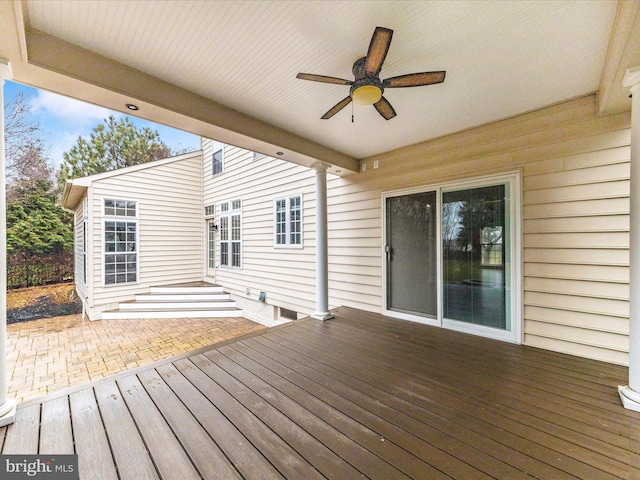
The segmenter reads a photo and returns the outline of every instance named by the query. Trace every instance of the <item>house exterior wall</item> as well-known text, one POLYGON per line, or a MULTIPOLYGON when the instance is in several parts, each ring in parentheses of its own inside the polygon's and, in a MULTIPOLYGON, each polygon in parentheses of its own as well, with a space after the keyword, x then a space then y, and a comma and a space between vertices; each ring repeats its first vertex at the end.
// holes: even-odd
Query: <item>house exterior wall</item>
POLYGON ((238 301, 245 317, 267 325, 278 320, 278 306, 306 314, 313 311, 315 303, 315 198, 314 171, 285 161, 264 156, 254 159, 253 152, 228 145, 224 146, 224 171, 212 177, 212 144, 210 140, 203 139, 203 191, 204 205, 215 205, 216 223, 220 216, 220 203, 238 199, 242 201, 242 268, 219 266, 219 240, 216 244, 216 275, 209 280, 221 285, 238 301), (303 248, 280 248, 274 246, 274 199, 297 194, 302 195, 303 221, 303 248), (266 293, 266 303, 257 302, 261 291, 266 293))
MULTIPOLYGON (((382 239, 382 196, 384 192, 472 179, 481 176, 519 171, 522 177, 522 342, 527 345, 628 365, 628 290, 629 170, 630 112, 597 118, 595 94, 506 120, 363 160, 367 171, 342 177, 328 176, 329 268, 329 308, 343 305, 376 312, 382 311, 383 288, 382 239)), ((224 174, 211 178, 211 152, 204 141, 204 192, 205 204, 241 198, 243 202, 243 265, 241 269, 217 268, 215 280, 239 298, 256 301, 259 291, 265 291, 268 305, 276 305, 308 315, 315 307, 315 196, 314 171, 265 156, 254 161, 251 152, 226 146, 224 174), (304 199, 304 249, 282 251, 273 247, 273 199, 300 191, 304 199)))
POLYGON ((202 280, 203 262, 202 255, 203 231, 201 158, 199 154, 173 162, 148 166, 150 167, 95 180, 89 188, 91 251, 92 267, 90 281, 93 287, 89 309, 90 319, 100 318, 100 312, 116 307, 118 302, 133 299, 135 294, 147 293, 150 286, 171 284, 202 280), (105 286, 103 276, 103 201, 109 199, 134 200, 138 202, 138 282, 105 286))
POLYGON ((78 205, 74 213, 74 275, 76 290, 77 293, 84 303, 88 297, 89 293, 85 275, 85 246, 86 241, 84 228, 87 212, 85 208, 88 204, 86 195, 83 200, 78 205))
POLYGON ((524 344, 628 365, 629 160, 630 112, 596 118, 596 97, 591 95, 524 115, 363 160, 368 169, 360 174, 330 179, 328 188, 330 306, 345 305, 375 311, 382 309, 381 194, 386 191, 459 180, 518 169, 523 175, 522 247, 524 344), (378 161, 379 168, 373 169, 373 161, 378 161))

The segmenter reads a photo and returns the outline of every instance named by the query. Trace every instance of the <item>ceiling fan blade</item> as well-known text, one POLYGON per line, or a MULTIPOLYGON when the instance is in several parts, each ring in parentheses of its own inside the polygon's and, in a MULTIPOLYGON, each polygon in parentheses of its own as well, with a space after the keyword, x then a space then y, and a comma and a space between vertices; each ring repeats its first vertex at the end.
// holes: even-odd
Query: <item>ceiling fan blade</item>
POLYGON ((345 107, 350 103, 351 103, 352 99, 350 96, 348 96, 339 102, 324 114, 321 118, 322 119, 329 119, 345 107))
POLYGON ((385 120, 389 120, 396 116, 396 112, 391 105, 384 96, 377 102, 374 106, 381 116, 385 118, 385 120))
POLYGON ((409 87, 429 85, 436 84, 444 82, 446 71, 435 71, 433 72, 426 72, 409 74, 388 78, 383 81, 383 86, 386 88, 392 88, 409 87))
POLYGON ((332 84, 345 85, 352 85, 353 81, 348 80, 335 77, 304 73, 298 73, 296 78, 300 79, 332 84))
POLYGON ((365 71, 368 76, 376 77, 378 76, 388 51, 392 38, 393 30, 382 27, 376 27, 370 43, 365 62, 365 71))

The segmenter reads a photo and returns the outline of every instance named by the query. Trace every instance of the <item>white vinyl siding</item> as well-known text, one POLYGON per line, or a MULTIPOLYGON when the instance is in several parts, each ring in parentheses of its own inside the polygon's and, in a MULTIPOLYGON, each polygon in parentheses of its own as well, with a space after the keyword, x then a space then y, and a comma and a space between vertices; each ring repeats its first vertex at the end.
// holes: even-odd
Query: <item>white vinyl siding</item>
POLYGON ((630 116, 627 112, 600 118, 595 116, 596 96, 590 95, 517 117, 362 160, 369 168, 358 174, 329 179, 328 186, 329 258, 330 303, 379 311, 381 298, 381 194, 385 191, 449 182, 520 169, 523 175, 522 239, 523 273, 523 344, 628 365, 629 160, 630 116), (370 168, 374 160, 378 161, 379 169, 370 168))
MULTIPOLYGON (((328 175, 329 308, 343 305, 378 312, 382 311, 382 192, 460 181, 518 170, 522 173, 522 205, 520 216, 522 231, 522 342, 527 345, 628 365, 629 172, 630 112, 597 118, 595 95, 589 95, 530 113, 362 160, 367 170, 339 177, 328 175), (373 170, 373 160, 380 166, 373 170)), ((243 269, 225 269, 215 279, 232 293, 246 297, 246 289, 266 291, 269 303, 305 314, 315 309, 315 175, 311 169, 268 157, 254 160, 252 153, 235 147, 227 147, 224 181, 204 180, 205 204, 243 197, 243 269), (310 249, 273 249, 273 199, 285 198, 291 191, 303 193, 303 227, 310 249)), ((205 153, 205 172, 212 168, 205 153)), ((203 150, 212 149, 204 143, 203 150)))
POLYGON ((202 257, 204 249, 202 186, 202 157, 199 152, 192 155, 187 154, 166 161, 162 160, 136 168, 124 169, 122 173, 95 180, 90 188, 90 207, 93 213, 89 229, 93 250, 90 254, 94 268, 89 270, 90 280, 96 287, 93 293, 93 307, 96 311, 114 307, 115 303, 133 298, 135 294, 146 293, 150 286, 202 280, 204 264, 202 257), (100 288, 104 273, 102 265, 102 239, 103 235, 102 216, 104 198, 133 199, 138 200, 139 254, 139 278, 136 284, 123 284, 100 288))
POLYGON ((87 295, 87 277, 88 279, 87 269, 88 265, 87 260, 87 251, 88 221, 87 217, 88 211, 88 200, 86 196, 75 210, 74 229, 74 261, 75 279, 76 287, 79 291, 79 295, 83 298, 87 295))
MULTIPOLYGON (((220 203, 242 198, 241 259, 242 268, 221 268, 216 271, 216 282, 224 286, 224 290, 248 300, 257 300, 257 293, 265 291, 268 304, 304 313, 315 311, 315 220, 313 216, 315 191, 314 170, 262 155, 254 159, 253 152, 230 146, 225 146, 225 174, 216 178, 209 175, 211 166, 210 161, 211 141, 203 141, 204 157, 204 205, 218 204, 218 213, 223 214, 220 203), (300 194, 303 213, 301 229, 304 233, 304 239, 312 247, 289 249, 274 248, 274 199, 283 198, 300 194), (246 288, 251 289, 251 294, 247 295, 246 288)), ((219 226, 217 249, 221 247, 222 225, 218 217, 219 226)), ((221 258, 219 249, 216 258, 221 258)))
POLYGON ((302 214, 302 195, 293 195, 274 200, 274 245, 279 248, 283 247, 302 248, 302 214))

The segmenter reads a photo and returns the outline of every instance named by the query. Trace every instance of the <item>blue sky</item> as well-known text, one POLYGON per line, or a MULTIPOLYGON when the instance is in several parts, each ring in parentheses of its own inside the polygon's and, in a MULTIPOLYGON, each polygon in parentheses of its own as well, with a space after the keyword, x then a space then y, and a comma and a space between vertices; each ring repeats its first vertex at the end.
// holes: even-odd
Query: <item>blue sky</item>
POLYGON ((31 100, 31 107, 30 119, 39 123, 49 146, 48 157, 56 169, 63 159, 63 153, 69 150, 76 142, 79 136, 88 138, 92 130, 111 114, 118 118, 128 117, 138 128, 147 127, 158 132, 161 140, 174 151, 183 150, 191 151, 200 149, 200 137, 162 125, 70 98, 10 81, 5 81, 4 86, 4 97, 5 105, 13 100, 17 91, 22 89, 31 100))

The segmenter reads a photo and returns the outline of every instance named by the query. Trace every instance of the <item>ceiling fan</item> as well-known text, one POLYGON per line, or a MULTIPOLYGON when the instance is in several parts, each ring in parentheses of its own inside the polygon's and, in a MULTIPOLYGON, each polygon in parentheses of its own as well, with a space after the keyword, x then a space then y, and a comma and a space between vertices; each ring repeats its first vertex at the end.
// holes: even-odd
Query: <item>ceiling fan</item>
POLYGON ((398 88, 430 85, 444 82, 446 71, 427 72, 407 74, 380 80, 379 74, 389 49, 393 34, 393 30, 382 27, 376 27, 372 37, 366 57, 359 58, 353 65, 354 81, 328 76, 304 73, 298 73, 297 78, 305 80, 342 85, 350 85, 349 95, 326 112, 321 118, 329 119, 352 102, 367 105, 373 104, 382 117, 388 120, 396 116, 396 112, 386 98, 382 95, 385 88, 398 88))

